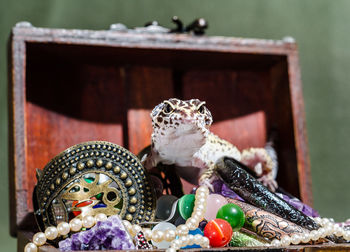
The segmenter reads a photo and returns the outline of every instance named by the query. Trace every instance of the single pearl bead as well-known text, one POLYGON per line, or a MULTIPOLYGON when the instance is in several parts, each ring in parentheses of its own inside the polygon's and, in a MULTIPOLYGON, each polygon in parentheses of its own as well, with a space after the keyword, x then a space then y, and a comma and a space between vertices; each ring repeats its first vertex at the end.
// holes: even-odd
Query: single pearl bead
POLYGON ((318 228, 319 235, 320 233, 320 238, 323 238, 327 236, 326 229, 322 227, 319 229, 318 228))
POLYGON ((334 228, 334 234, 339 237, 342 236, 343 236, 344 232, 344 231, 340 226, 336 225, 334 228))
POLYGON ((101 221, 107 220, 107 215, 103 213, 100 213, 96 215, 95 218, 96 222, 101 221))
POLYGON ((171 248, 172 247, 176 249, 179 249, 181 246, 181 241, 178 239, 174 240, 171 244, 171 248))
POLYGON ((45 244, 46 242, 46 237, 44 233, 43 232, 40 232, 36 233, 33 237, 33 243, 38 246, 41 246, 45 244))
POLYGON ((57 227, 58 233, 62 236, 63 236, 67 235, 70 231, 70 225, 66 222, 63 222, 59 223, 57 227))
POLYGON ((205 186, 201 186, 197 188, 196 193, 203 192, 208 192, 208 188, 205 186))
POLYGON ((310 241, 310 237, 309 233, 303 233, 301 236, 301 241, 304 243, 308 243, 310 241))
POLYGON ((207 195, 207 194, 203 192, 198 192, 200 193, 196 193, 195 197, 196 195, 196 198, 202 198, 206 199, 207 195))
POLYGON ((301 236, 298 234, 293 234, 291 237, 291 243, 296 245, 300 243, 301 239, 301 236))
POLYGON ((195 204, 206 204, 207 202, 207 198, 200 198, 198 199, 196 198, 195 204))
POLYGON ((71 230, 75 232, 80 231, 82 227, 82 221, 80 219, 76 218, 72 219, 69 223, 71 230))
POLYGON ((152 239, 153 241, 158 243, 159 242, 163 241, 164 239, 164 232, 159 230, 156 230, 152 231, 152 239))
POLYGON ((194 223, 198 223, 198 225, 200 221, 199 220, 197 217, 194 217, 194 213, 186 222, 188 221, 194 223))
POLYGON ((202 202, 202 204, 206 204, 207 203, 206 198, 207 200, 207 195, 204 193, 199 193, 195 195, 196 198, 195 205, 199 204, 199 202, 202 202))
POLYGON ((177 235, 182 236, 187 235, 189 231, 189 229, 186 225, 182 224, 183 225, 179 225, 176 229, 176 231, 177 235))
POLYGON ((317 224, 320 224, 322 220, 320 217, 315 217, 314 220, 317 224))
POLYGON ((132 226, 132 225, 129 221, 125 220, 122 221, 122 222, 124 226, 128 232, 131 232, 132 226))
POLYGON ((202 212, 206 209, 206 205, 202 204, 198 204, 200 205, 196 205, 194 208, 194 211, 198 211, 202 212))
POLYGON ((48 240, 52 240, 56 239, 58 235, 58 231, 56 227, 51 226, 51 227, 46 228, 45 233, 45 235, 48 240))
POLYGON ((169 242, 170 242, 175 239, 176 235, 176 231, 174 230, 166 230, 164 235, 164 239, 169 242))
POLYGON ((287 236, 284 236, 282 237, 280 242, 282 246, 289 246, 291 242, 291 241, 290 237, 286 235, 287 236))
POLYGON ((194 235, 189 234, 187 237, 188 239, 188 245, 193 245, 194 243, 194 235))
POLYGON ((333 225, 332 224, 328 224, 324 226, 325 231, 326 235, 332 235, 333 233, 333 225))
POLYGON ((324 225, 323 226, 331 222, 327 219, 325 218, 323 218, 320 223, 322 224, 320 225, 324 225))
POLYGON ((200 244, 203 236, 199 234, 195 234, 197 235, 194 235, 194 239, 192 240, 194 240, 194 244, 200 244))
POLYGON ((197 195, 196 196, 195 201, 195 205, 203 204, 207 204, 207 197, 201 197, 197 195))
POLYGON ((349 240, 350 240, 350 231, 345 231, 343 237, 344 239, 349 240))
POLYGON ((88 216, 84 216, 82 220, 82 224, 84 226, 82 227, 89 228, 95 225, 95 218, 93 216, 87 215, 88 216))
POLYGON ((311 240, 315 241, 319 239, 320 235, 319 234, 316 230, 312 230, 310 233, 310 236, 311 240))
POLYGON ((178 239, 181 241, 181 247, 187 246, 189 241, 187 237, 188 236, 182 236, 178 239))
POLYGON ((203 215, 203 213, 195 212, 193 216, 193 218, 200 220, 204 219, 203 218, 204 213, 203 215))
POLYGON ((194 206, 194 211, 196 211, 200 212, 204 214, 205 210, 206 212, 207 204, 198 204, 194 206))
POLYGON ((29 243, 25 246, 24 251, 25 252, 37 252, 38 250, 37 246, 33 243, 29 243))
POLYGON ((197 219, 193 219, 191 218, 186 221, 186 225, 188 226, 189 230, 193 230, 196 229, 199 223, 198 224, 197 219))
POLYGON ((272 239, 271 246, 280 246, 280 241, 278 239, 274 239, 273 241, 272 239))
POLYGON ((208 248, 210 247, 210 242, 208 238, 204 236, 203 236, 201 245, 203 246, 201 247, 208 248))
POLYGON ((143 229, 143 232, 146 240, 151 240, 152 238, 152 230, 148 228, 144 228, 146 229, 143 229))
POLYGON ((134 226, 133 224, 130 232, 132 236, 136 235, 137 234, 141 231, 142 231, 142 228, 138 225, 135 224, 134 226))

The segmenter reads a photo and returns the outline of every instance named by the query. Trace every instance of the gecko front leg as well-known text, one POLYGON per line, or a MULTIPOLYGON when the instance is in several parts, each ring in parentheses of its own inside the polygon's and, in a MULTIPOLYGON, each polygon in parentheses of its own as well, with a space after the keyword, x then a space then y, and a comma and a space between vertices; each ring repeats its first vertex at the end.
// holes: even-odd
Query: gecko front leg
POLYGON ((199 180, 199 186, 204 185, 206 185, 212 192, 214 191, 213 182, 214 180, 215 182, 216 177, 214 173, 215 171, 215 167, 216 167, 214 162, 211 162, 207 163, 207 165, 208 168, 200 175, 199 180))

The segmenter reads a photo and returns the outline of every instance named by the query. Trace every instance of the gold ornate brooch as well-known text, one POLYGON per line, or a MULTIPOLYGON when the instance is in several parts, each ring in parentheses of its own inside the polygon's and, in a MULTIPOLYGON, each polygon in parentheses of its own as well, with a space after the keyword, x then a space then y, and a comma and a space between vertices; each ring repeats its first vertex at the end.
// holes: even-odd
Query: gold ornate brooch
POLYGON ((49 226, 56 225, 63 221, 67 222, 71 219, 77 216, 83 217, 87 215, 95 215, 99 213, 104 213, 108 215, 118 214, 122 218, 134 223, 138 223, 146 221, 152 221, 154 217, 155 207, 155 198, 154 189, 145 171, 138 158, 130 152, 122 147, 112 143, 100 141, 81 143, 71 147, 59 154, 48 163, 43 170, 38 170, 37 173, 38 182, 33 192, 34 213, 38 224, 42 231, 49 226))

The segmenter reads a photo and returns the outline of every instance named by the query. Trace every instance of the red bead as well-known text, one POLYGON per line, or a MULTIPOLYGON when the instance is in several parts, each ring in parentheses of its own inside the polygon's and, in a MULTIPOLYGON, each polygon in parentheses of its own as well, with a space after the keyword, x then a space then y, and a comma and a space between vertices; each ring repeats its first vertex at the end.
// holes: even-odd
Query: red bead
POLYGON ((211 248, 212 247, 222 247, 229 243, 232 237, 233 231, 231 225, 226 221, 222 219, 213 219, 215 220, 212 220, 205 226, 204 231, 204 236, 205 236, 209 239, 211 248))

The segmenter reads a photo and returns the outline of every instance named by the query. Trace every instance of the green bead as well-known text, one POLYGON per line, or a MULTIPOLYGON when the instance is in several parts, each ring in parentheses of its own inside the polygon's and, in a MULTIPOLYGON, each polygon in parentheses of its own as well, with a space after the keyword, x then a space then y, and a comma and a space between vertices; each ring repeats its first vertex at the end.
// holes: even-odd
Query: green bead
POLYGON ((193 211, 195 199, 195 195, 193 194, 188 194, 181 197, 178 202, 178 210, 180 214, 183 219, 187 219, 192 216, 191 215, 193 211))
POLYGON ((240 207, 232 203, 230 203, 223 206, 219 209, 217 213, 216 218, 223 219, 230 223, 231 227, 232 227, 233 231, 237 231, 243 227, 245 221, 245 217, 244 213, 240 207))

